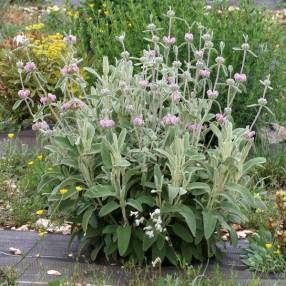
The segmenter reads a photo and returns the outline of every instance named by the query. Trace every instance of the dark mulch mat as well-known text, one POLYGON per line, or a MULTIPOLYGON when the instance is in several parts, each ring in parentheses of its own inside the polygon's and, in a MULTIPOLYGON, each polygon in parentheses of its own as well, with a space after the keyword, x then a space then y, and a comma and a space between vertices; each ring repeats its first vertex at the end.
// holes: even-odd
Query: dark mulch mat
MULTIPOLYGON (((120 265, 109 265, 91 264, 82 256, 78 263, 76 259, 79 242, 76 241, 72 243, 70 250, 67 249, 68 243, 70 236, 54 234, 48 234, 41 242, 36 232, 30 232, 8 231, 2 230, 0 233, 0 266, 16 266, 18 272, 21 285, 33 285, 33 283, 47 282, 58 278, 69 277, 74 273, 83 273, 85 279, 91 283, 94 277, 105 277, 106 284, 115 285, 125 285, 129 275, 134 275, 129 271, 125 271, 120 265), (10 246, 21 250, 23 255, 27 255, 24 259, 20 256, 11 255, 9 251, 10 246), (54 270, 59 271, 62 275, 58 277, 47 274, 48 270, 54 270)), ((234 274, 237 279, 237 285, 247 285, 249 279, 253 278, 253 273, 249 272, 241 262, 240 257, 242 249, 247 246, 247 241, 240 241, 238 247, 234 248, 227 243, 219 246, 223 253, 223 258, 221 261, 211 260, 206 271, 207 275, 211 275, 215 270, 217 263, 220 267, 220 270, 224 273, 226 278, 234 274)), ((286 285, 286 280, 281 280, 274 276, 262 276, 262 281, 260 285, 282 285, 286 285)), ((163 273, 171 273, 175 274, 178 271, 173 267, 163 267, 163 273)))

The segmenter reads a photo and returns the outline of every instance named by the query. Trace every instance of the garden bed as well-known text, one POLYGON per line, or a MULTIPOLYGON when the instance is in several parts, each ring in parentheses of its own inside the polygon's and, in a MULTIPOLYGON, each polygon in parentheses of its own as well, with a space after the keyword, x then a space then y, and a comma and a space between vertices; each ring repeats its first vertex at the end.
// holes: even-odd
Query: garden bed
MULTIPOLYGON (((3 277, 2 265, 11 266, 21 284, 52 282, 52 286, 94 284, 171 286, 200 285, 285 285, 285 276, 273 273, 286 273, 286 191, 280 188, 285 186, 286 158, 283 145, 286 140, 284 95, 286 86, 283 76, 286 65, 286 33, 282 26, 286 13, 263 9, 246 0, 235 6, 217 2, 207 5, 201 1, 164 1, 158 6, 152 1, 87 1, 79 5, 48 6, 41 2, 36 8, 10 6, 10 0, 6 0, 0 22, 1 49, 0 56, 0 121, 0 228, 0 285, 3 277), (71 250, 67 250, 69 235, 54 235, 58 225, 67 227, 63 231, 81 239, 73 241, 71 250), (30 126, 31 130, 13 132, 30 126)), ((261 5, 272 5, 274 1, 255 1, 261 5)))

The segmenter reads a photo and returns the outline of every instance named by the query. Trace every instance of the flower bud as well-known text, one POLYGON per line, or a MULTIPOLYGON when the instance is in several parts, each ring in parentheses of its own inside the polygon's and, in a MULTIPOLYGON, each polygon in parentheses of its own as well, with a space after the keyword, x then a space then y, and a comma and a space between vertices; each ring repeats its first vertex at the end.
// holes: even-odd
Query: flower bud
POLYGON ((147 25, 147 30, 152 31, 154 31, 156 29, 156 25, 153 23, 151 23, 147 25))
POLYGON ((172 63, 173 67, 178 68, 180 68, 182 65, 183 64, 179 61, 175 61, 172 63))
POLYGON ((152 40, 154 43, 158 43, 160 39, 158 36, 154 35, 152 36, 152 40))
POLYGON ((185 37, 185 41, 189 43, 192 43, 193 41, 193 34, 191 33, 186 33, 184 39, 185 37))
POLYGON ((213 42, 209 41, 205 42, 205 47, 209 49, 211 49, 213 46, 213 42))
POLYGON ((230 107, 226 107, 224 110, 224 113, 227 115, 231 114, 232 110, 230 107))
POLYGON ((264 98, 262 97, 258 99, 258 104, 261 106, 265 106, 267 104, 267 100, 264 98))
POLYGON ((175 12, 171 9, 170 8, 167 12, 167 16, 170 17, 174 17, 175 16, 175 12))
POLYGON ((222 64, 226 61, 225 60, 222 56, 218 56, 218 58, 217 56, 215 60, 217 64, 222 64))
POLYGON ((211 41, 211 35, 209 33, 205 33, 207 34, 202 35, 202 37, 204 40, 205 41, 211 41))
POLYGON ((234 86, 235 85, 235 81, 231 78, 230 78, 226 80, 227 85, 234 86))
POLYGON ((116 37, 117 40, 122 43, 124 42, 125 36, 124 34, 121 35, 116 37))
POLYGON ((121 53, 121 57, 126 60, 129 58, 129 52, 128 51, 124 51, 121 53))
POLYGON ((241 46, 242 49, 246 51, 250 49, 250 45, 247 43, 243 43, 241 46))

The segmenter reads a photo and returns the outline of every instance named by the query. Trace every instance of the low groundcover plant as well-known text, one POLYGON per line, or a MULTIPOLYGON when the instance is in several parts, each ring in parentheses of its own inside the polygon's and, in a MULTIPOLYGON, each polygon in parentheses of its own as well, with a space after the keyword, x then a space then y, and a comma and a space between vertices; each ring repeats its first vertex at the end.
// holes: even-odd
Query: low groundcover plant
MULTIPOLYGON (((268 109, 266 95, 271 88, 269 77, 261 82, 263 89, 257 103, 252 105, 258 110, 253 125, 235 129, 231 114, 234 100, 244 87, 247 77, 244 73, 244 65, 248 56, 253 56, 246 35, 240 48, 236 48, 234 52, 241 53, 242 61, 240 70, 234 71, 231 65, 227 67, 223 56, 224 42, 217 49, 213 45, 212 32, 199 23, 188 24, 185 20, 177 17, 171 8, 166 14, 169 24, 165 36, 161 39, 157 34, 159 28, 151 21, 143 33, 148 43, 140 58, 132 58, 124 44, 124 34, 117 39, 123 50, 115 65, 110 65, 107 58, 103 57, 103 71, 101 75, 90 68, 84 68, 94 79, 94 86, 89 87, 81 75, 80 60, 75 58, 76 36, 68 35, 63 39, 69 47, 63 58, 62 76, 56 87, 61 89, 64 96, 62 101, 45 89, 45 82, 35 64, 28 58, 28 63, 19 64, 18 69, 22 85, 15 108, 26 105, 34 119, 33 130, 39 130, 49 141, 48 149, 50 161, 54 164, 53 170, 45 172, 38 189, 47 197, 51 214, 55 212, 74 224, 73 233, 81 238, 84 245, 92 245, 91 259, 104 254, 108 260, 115 261, 120 257, 139 263, 154 261, 158 264, 168 261, 175 265, 182 261, 189 262, 194 258, 199 260, 216 255, 216 245, 221 227, 227 229, 234 243, 237 238, 231 223, 242 223, 247 220, 244 210, 250 207, 264 207, 252 195, 247 187, 250 182, 249 172, 254 167, 265 163, 263 158, 249 158, 248 154, 253 144, 255 122, 263 109, 268 109), (172 34, 173 21, 183 21, 186 25, 185 39, 176 39, 172 34), (40 102, 33 102, 33 92, 25 88, 25 77, 40 84, 37 90, 41 97, 40 102), (222 108, 216 100, 223 89, 227 89, 226 107, 222 108), (178 60, 178 53, 186 48, 188 56, 183 63, 178 60), (46 120, 53 115, 56 123, 52 130, 46 120), (33 114, 30 104, 38 104, 38 112, 33 114), (73 91, 74 84, 78 89, 77 97, 73 91)), ((21 46, 29 54, 29 43, 23 40, 21 46)))

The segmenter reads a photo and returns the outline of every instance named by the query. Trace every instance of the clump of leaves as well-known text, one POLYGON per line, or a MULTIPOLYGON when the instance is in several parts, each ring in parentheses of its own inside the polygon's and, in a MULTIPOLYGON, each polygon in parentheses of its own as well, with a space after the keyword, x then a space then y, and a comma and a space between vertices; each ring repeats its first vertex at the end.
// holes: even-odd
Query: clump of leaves
POLYGON ((280 251, 279 246, 277 242, 273 237, 271 232, 263 227, 261 227, 258 233, 253 236, 249 239, 249 246, 245 250, 245 254, 242 255, 242 260, 251 270, 263 272, 275 272, 273 273, 281 272, 285 272, 286 266, 286 256, 280 251))
POLYGON ((16 270, 12 268, 8 267, 0 267, 0 285, 3 286, 16 286, 18 285, 17 281, 16 270))

